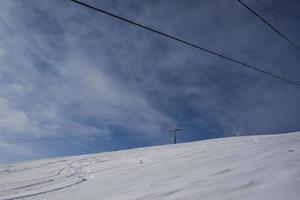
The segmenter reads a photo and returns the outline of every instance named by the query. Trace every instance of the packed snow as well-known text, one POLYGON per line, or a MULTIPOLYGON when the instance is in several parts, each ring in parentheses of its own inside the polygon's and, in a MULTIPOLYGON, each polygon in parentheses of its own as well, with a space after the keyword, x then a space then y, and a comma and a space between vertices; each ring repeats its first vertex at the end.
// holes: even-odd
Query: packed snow
POLYGON ((0 200, 25 199, 76 200, 101 200, 105 199, 136 200, 180 199, 223 200, 300 200, 300 132, 286 134, 257 136, 247 136, 208 140, 174 145, 168 145, 89 155, 50 159, 19 163, 0 165, 0 200))

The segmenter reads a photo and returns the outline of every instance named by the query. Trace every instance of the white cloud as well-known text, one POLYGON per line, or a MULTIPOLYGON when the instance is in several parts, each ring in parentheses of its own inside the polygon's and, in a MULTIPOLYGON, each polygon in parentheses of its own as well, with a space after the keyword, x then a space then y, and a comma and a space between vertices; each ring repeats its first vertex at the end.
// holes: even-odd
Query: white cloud
POLYGON ((24 111, 14 109, 10 104, 9 100, 0 97, 0 130, 4 131, 3 130, 16 132, 20 133, 25 132, 34 132, 34 128, 30 122, 30 120, 27 115, 24 111))
MULTIPOLYGON (((67 18, 61 22, 51 15, 56 24, 63 29, 61 33, 52 35, 44 30, 38 30, 43 26, 39 22, 47 23, 47 19, 36 19, 35 12, 25 15, 32 8, 22 8, 22 13, 17 13, 20 9, 19 2, 7 1, 1 1, 0 37, 5 41, 0 46, 0 58, 2 62, 0 69, 0 137, 4 135, 14 137, 20 134, 25 134, 29 137, 36 136, 70 134, 68 135, 109 133, 110 126, 119 126, 131 130, 141 130, 159 128, 173 121, 151 106, 143 96, 107 74, 103 69, 111 67, 109 60, 101 59, 90 60, 86 59, 87 49, 81 47, 84 31, 81 31, 89 26, 82 24, 78 25, 69 15, 76 16, 75 9, 72 14, 63 11, 58 15, 63 15, 67 18), (80 34, 73 34, 72 30, 81 28, 80 34), (72 24, 76 24, 65 28, 63 24, 72 24)), ((0 144, 2 149, 23 153, 17 149, 19 145, 0 144)), ((49 12, 53 7, 48 4, 38 8, 37 12, 49 12), (48 10, 42 10, 50 6, 48 10)), ((45 27, 53 30, 57 27, 45 27)))

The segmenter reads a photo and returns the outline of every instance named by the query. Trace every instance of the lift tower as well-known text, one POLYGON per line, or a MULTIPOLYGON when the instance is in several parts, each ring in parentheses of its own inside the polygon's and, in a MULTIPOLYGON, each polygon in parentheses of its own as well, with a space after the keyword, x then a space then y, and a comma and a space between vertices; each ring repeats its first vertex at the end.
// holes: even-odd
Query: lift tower
POLYGON ((174 137, 174 144, 178 143, 177 142, 177 132, 180 131, 181 131, 181 129, 176 127, 173 128, 169 131, 172 132, 174 137))

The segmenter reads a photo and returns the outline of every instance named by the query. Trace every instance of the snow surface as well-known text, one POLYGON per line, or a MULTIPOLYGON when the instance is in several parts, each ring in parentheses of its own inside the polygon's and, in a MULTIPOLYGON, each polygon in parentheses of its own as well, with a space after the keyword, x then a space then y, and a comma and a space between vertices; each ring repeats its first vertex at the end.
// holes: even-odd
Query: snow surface
POLYGON ((114 152, 43 160, 4 165, 0 165, 0 200, 23 199, 84 200, 118 199, 122 200, 173 199, 229 200, 300 200, 300 132, 294 133, 278 135, 250 136, 227 138, 173 145, 168 145, 114 152))

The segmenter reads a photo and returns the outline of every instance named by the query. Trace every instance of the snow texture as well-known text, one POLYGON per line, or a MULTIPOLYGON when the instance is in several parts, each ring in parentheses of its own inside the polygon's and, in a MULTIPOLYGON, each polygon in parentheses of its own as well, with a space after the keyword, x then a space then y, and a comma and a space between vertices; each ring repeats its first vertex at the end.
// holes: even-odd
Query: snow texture
POLYGON ((209 140, 175 145, 168 145, 89 155, 60 158, 10 164, 0 165, 0 200, 7 200, 19 199, 84 200, 116 199, 125 200, 178 199, 225 200, 299 200, 300 196, 300 132, 278 135, 251 136, 237 137, 209 140))

